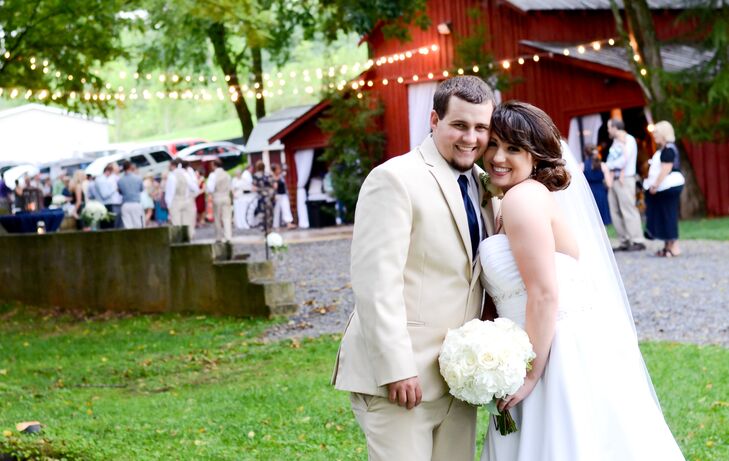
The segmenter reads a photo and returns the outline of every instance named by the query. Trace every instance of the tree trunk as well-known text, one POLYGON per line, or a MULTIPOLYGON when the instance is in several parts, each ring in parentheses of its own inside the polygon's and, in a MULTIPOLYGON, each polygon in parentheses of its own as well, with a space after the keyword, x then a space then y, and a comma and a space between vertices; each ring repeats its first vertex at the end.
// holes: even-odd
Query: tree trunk
POLYGON ((252 69, 254 76, 254 82, 259 84, 258 92, 261 92, 261 98, 256 97, 256 116, 259 120, 266 115, 265 104, 265 98, 263 95, 263 81, 262 58, 261 48, 256 46, 251 48, 252 60, 252 69))
POLYGON ((706 201, 697 181, 694 169, 687 154, 686 144, 680 140, 676 140, 680 156, 681 171, 685 178, 685 184, 680 199, 680 217, 683 219, 702 217, 706 215, 706 201))
POLYGON ((220 23, 213 23, 208 30, 208 36, 213 46, 217 62, 224 74, 230 77, 230 80, 226 83, 238 91, 239 97, 234 101, 232 101, 241 124, 243 141, 246 142, 250 136, 253 128, 253 124, 252 115, 248 107, 240 86, 236 65, 229 56, 226 44, 226 31, 224 25, 220 23))
MULTIPOLYGON (((657 39, 652 15, 646 0, 624 0, 624 6, 630 35, 625 31, 621 14, 614 0, 610 0, 611 7, 619 35, 626 41, 632 37, 635 44, 635 50, 626 42, 627 58, 637 83, 639 84, 650 107, 654 122, 665 120, 675 126, 673 113, 668 106, 667 101, 666 90, 660 76, 660 71, 664 68, 660 51, 660 44, 657 39), (640 62, 634 61, 633 56, 634 52, 640 56, 640 62), (642 68, 648 73, 645 77, 641 73, 642 68)), ((681 198, 681 218, 691 218, 705 215, 705 199, 696 179, 694 170, 686 153, 685 146, 679 146, 681 158, 682 172, 685 177, 686 182, 681 198)))

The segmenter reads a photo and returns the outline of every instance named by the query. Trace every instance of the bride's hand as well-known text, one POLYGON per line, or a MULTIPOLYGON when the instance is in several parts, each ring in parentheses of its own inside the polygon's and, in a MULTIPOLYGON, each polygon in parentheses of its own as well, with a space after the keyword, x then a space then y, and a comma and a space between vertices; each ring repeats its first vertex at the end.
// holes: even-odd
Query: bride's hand
POLYGON ((499 399, 497 406, 500 412, 503 412, 512 408, 526 398, 532 391, 536 385, 537 379, 527 377, 524 383, 514 394, 506 396, 504 399, 499 399))

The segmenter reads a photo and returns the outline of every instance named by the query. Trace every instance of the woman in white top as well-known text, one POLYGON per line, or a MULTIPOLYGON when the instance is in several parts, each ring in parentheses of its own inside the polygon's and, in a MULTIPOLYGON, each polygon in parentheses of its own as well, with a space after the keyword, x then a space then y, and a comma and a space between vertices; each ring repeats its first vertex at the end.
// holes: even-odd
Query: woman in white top
POLYGON ((647 237, 664 241, 664 248, 657 252, 655 256, 666 257, 678 256, 681 252, 678 243, 678 227, 680 196, 684 186, 685 180, 680 170, 679 153, 675 143, 675 136, 673 126, 668 121, 660 121, 655 126, 653 136, 656 143, 659 148, 650 161, 648 176, 643 183, 645 190, 647 237))

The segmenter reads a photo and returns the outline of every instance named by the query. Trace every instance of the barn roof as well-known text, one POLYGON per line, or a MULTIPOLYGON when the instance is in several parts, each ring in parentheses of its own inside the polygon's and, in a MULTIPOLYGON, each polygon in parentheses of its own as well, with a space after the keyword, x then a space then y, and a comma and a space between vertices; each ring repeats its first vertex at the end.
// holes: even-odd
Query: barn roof
MULTIPOLYGON (((631 71, 626 54, 625 48, 620 46, 604 47, 597 51, 588 46, 583 53, 576 52, 575 48, 581 44, 577 43, 545 42, 523 40, 520 43, 542 51, 550 52, 556 55, 562 55, 565 48, 570 49, 570 58, 610 67, 629 72, 631 71)), ((661 46, 661 55, 665 70, 669 72, 676 72, 691 68, 711 59, 712 53, 697 47, 683 44, 666 44, 661 46)))
POLYGON ((254 127, 244 149, 246 153, 252 153, 261 152, 265 150, 270 151, 281 150, 285 147, 279 140, 275 140, 269 144, 269 139, 275 134, 283 130, 312 107, 312 105, 303 105, 285 108, 260 119, 254 127))
MULTIPOLYGON (((559 10, 610 10, 610 0, 507 0, 512 5, 522 11, 559 10)), ((684 9, 696 3, 690 0, 648 0, 649 9, 684 9)), ((621 0, 617 0, 617 4, 622 8, 623 3, 621 0)))

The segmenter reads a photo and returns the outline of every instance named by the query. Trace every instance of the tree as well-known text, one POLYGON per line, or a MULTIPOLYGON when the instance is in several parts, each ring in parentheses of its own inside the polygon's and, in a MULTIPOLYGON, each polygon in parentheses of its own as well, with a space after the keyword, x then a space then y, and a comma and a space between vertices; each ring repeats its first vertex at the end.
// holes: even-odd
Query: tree
MULTIPOLYGON (((727 7, 712 0, 702 0, 703 4, 688 9, 679 19, 696 21, 704 27, 695 27, 691 37, 683 37, 711 51, 713 58, 693 68, 671 74, 665 71, 660 53, 661 43, 657 38, 652 15, 646 0, 625 0, 624 11, 627 22, 627 28, 615 0, 609 0, 618 31, 623 41, 632 71, 648 102, 655 120, 669 120, 682 136, 680 140, 704 140, 725 137, 729 123, 723 117, 729 104, 729 90, 728 45, 727 30, 729 23, 727 7), (637 53, 639 60, 632 59, 637 53)), ((695 217, 705 214, 705 202, 683 143, 679 142, 682 170, 686 180, 686 194, 682 194, 681 209, 682 217, 695 217)))
POLYGON ((425 13, 427 0, 321 0, 320 29, 328 40, 334 40, 338 31, 346 33, 353 32, 363 35, 370 34, 379 26, 386 38, 396 38, 403 42, 410 40, 408 25, 413 24, 425 30, 430 24, 430 19, 425 13))
POLYGON ((341 201, 346 210, 345 222, 353 222, 355 207, 361 186, 370 170, 382 159, 385 143, 385 136, 378 128, 378 119, 383 111, 381 100, 375 101, 369 92, 360 93, 361 99, 350 90, 343 93, 333 93, 329 96, 330 106, 319 123, 321 130, 330 135, 328 144, 323 154, 323 158, 328 164, 332 179, 332 184, 337 200, 341 201))
POLYGON ((141 49, 140 71, 152 69, 188 69, 192 71, 209 71, 215 65, 226 77, 228 86, 235 88, 239 97, 231 99, 241 124, 244 140, 248 139, 253 128, 253 112, 244 97, 244 87, 255 92, 255 117, 260 118, 266 115, 263 72, 265 61, 281 66, 289 60, 292 46, 297 40, 320 36, 330 43, 341 33, 357 32, 363 34, 372 31, 381 19, 393 22, 384 26, 384 31, 405 38, 407 34, 406 22, 415 20, 427 25, 427 17, 420 12, 426 0, 379 0, 375 1, 323 0, 302 0, 293 2, 288 0, 177 0, 172 7, 167 0, 144 0, 149 15, 139 30, 148 35, 141 49))
POLYGON ((106 113, 111 100, 83 98, 84 91, 96 93, 104 89, 105 81, 96 71, 106 63, 125 55, 119 36, 129 22, 119 14, 132 3, 128 0, 0 0, 0 86, 10 93, 11 89, 31 90, 37 101, 57 104, 77 111, 106 113))
POLYGON ((495 89, 504 91, 515 82, 510 76, 503 72, 496 63, 489 46, 491 37, 481 17, 481 10, 477 8, 471 8, 467 12, 473 33, 456 37, 454 64, 456 69, 461 68, 480 77, 495 89))
POLYGON ((191 71, 208 73, 214 67, 213 62, 226 78, 227 85, 236 91, 231 99, 241 124, 243 139, 247 140, 253 128, 253 112, 258 119, 266 115, 263 76, 264 56, 279 64, 288 60, 290 48, 298 32, 302 34, 312 30, 313 19, 309 1, 291 2, 284 0, 208 0, 204 1, 182 0, 175 2, 174 6, 164 0, 146 0, 145 5, 149 15, 140 26, 140 31, 147 36, 140 51, 142 58, 139 63, 140 70, 155 69, 183 69, 191 71), (254 112, 250 109, 245 98, 246 89, 256 93, 254 112))

